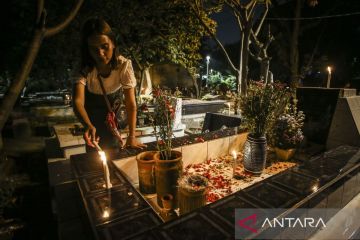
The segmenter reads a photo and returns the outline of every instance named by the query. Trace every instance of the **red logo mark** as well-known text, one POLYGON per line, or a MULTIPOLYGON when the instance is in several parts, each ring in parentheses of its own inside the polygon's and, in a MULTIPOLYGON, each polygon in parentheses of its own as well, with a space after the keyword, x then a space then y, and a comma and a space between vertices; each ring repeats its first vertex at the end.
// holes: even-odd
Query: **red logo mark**
POLYGON ((257 216, 258 215, 254 214, 252 215, 251 215, 243 219, 238 221, 238 225, 241 227, 246 229, 254 233, 257 233, 257 229, 255 229, 251 227, 250 226, 245 224, 245 222, 250 221, 251 221, 250 225, 254 225, 256 224, 256 220, 257 216))

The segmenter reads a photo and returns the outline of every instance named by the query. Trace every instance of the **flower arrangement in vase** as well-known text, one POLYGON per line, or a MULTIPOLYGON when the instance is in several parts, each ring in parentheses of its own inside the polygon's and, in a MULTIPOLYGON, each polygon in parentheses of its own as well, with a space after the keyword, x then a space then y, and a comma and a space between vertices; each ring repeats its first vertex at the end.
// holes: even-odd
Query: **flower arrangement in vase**
POLYGON ((153 96, 154 112, 152 115, 152 121, 154 129, 154 133, 156 138, 157 148, 158 152, 154 155, 155 163, 156 190, 157 196, 157 202, 160 207, 163 207, 161 199, 164 195, 171 194, 174 199, 174 208, 176 208, 178 204, 177 199, 177 182, 182 174, 182 153, 179 151, 172 150, 172 142, 175 113, 175 105, 176 99, 161 88, 157 87, 153 89, 153 96))
POLYGON ((173 106, 174 98, 169 94, 165 91, 158 87, 153 89, 153 94, 154 112, 152 121, 157 144, 157 148, 160 153, 161 159, 166 160, 170 160, 172 156, 172 146, 173 128, 175 113, 175 106, 173 106))
POLYGON ((304 123, 305 116, 303 112, 297 110, 297 101, 295 97, 292 102, 286 108, 283 114, 280 115, 276 120, 273 127, 272 134, 272 139, 278 159, 285 161, 289 159, 294 155, 296 147, 301 143, 304 138, 302 130, 304 123))
POLYGON ((285 88, 284 85, 277 83, 265 83, 261 81, 250 81, 247 91, 245 95, 240 96, 240 103, 241 115, 244 120, 244 124, 249 129, 249 134, 245 143, 244 152, 244 168, 249 172, 260 174, 265 166, 266 160, 266 133, 271 127, 278 115, 282 113, 289 99, 289 93, 288 88, 285 88))

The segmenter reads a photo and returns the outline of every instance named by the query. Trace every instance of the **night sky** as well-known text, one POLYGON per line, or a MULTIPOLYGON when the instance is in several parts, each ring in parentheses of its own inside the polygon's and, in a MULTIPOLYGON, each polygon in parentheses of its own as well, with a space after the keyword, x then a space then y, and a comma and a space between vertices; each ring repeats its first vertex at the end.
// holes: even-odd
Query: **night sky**
POLYGON ((212 17, 218 24, 217 28, 217 32, 216 34, 220 41, 224 44, 228 44, 233 43, 239 41, 240 37, 237 23, 236 23, 235 19, 228 8, 224 8, 222 12, 214 14, 212 17))
MULTIPOLYGON (((314 60, 311 73, 310 71, 307 77, 314 78, 318 78, 316 84, 322 84, 321 82, 327 73, 326 66, 329 65, 333 67, 333 77, 338 83, 337 87, 342 87, 350 82, 352 87, 360 88, 360 49, 359 45, 360 39, 360 0, 336 1, 338 0, 319 0, 317 6, 313 7, 308 6, 305 0, 302 9, 301 17, 314 19, 304 19, 300 21, 299 49, 300 65, 306 63, 306 57, 314 53, 314 60), (317 19, 317 17, 330 16, 332 17, 321 19, 317 19)), ((287 64, 281 61, 279 49, 288 53, 289 51, 290 35, 285 35, 286 29, 282 27, 286 24, 291 32, 294 15, 294 5, 295 1, 283 1, 277 0, 282 4, 278 5, 274 0, 267 16, 264 26, 268 24, 272 25, 272 31, 275 36, 275 40, 270 46, 269 53, 272 58, 272 70, 276 73, 275 77, 279 77, 285 81, 289 74, 283 66, 287 64), (280 35, 283 31, 284 35, 280 35)), ((240 36, 238 27, 234 17, 229 9, 226 8, 220 13, 215 14, 211 17, 218 23, 217 32, 217 36, 224 45, 231 45, 229 53, 237 61, 239 48, 237 43, 240 39, 240 36)), ((212 67, 217 70, 230 69, 221 51, 214 48, 210 49, 205 53, 212 56, 212 67), (223 63, 216 66, 215 63, 223 63)), ((258 66, 250 66, 250 71, 258 66)))

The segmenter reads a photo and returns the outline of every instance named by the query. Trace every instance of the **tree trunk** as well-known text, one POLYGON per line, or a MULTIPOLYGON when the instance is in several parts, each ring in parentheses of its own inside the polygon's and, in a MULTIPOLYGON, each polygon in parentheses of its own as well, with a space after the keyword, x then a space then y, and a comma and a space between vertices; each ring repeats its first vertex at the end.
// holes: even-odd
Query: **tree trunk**
POLYGON ((244 41, 245 35, 244 37, 244 32, 241 32, 240 54, 238 55, 240 56, 239 63, 239 69, 237 79, 237 92, 240 96, 242 94, 242 90, 241 92, 242 86, 242 79, 243 73, 242 75, 243 69, 243 59, 244 45, 244 41))
MULTIPOLYGON (((72 9, 67 17, 59 24, 55 26, 48 29, 45 28, 46 12, 44 8, 44 0, 38 0, 37 9, 37 16, 36 25, 33 37, 28 49, 24 60, 15 78, 12 82, 5 95, 1 104, 0 111, 0 130, 1 132, 13 108, 19 95, 25 84, 25 82, 32 68, 34 62, 36 58, 41 45, 42 41, 45 37, 49 37, 54 35, 63 30, 72 20, 76 15, 80 8, 84 0, 78 0, 72 9)), ((2 151, 2 145, 0 151, 2 151)))
POLYGON ((290 61, 291 81, 291 85, 294 87, 298 86, 299 72, 299 64, 298 41, 300 26, 300 22, 299 18, 301 15, 301 9, 303 0, 296 0, 295 15, 295 19, 296 19, 293 24, 293 30, 291 39, 290 52, 290 61))
POLYGON ((270 59, 268 58, 266 58, 262 60, 261 65, 261 76, 263 81, 267 84, 269 81, 269 73, 270 59))
POLYGON ((195 89, 196 93, 196 98, 199 98, 200 94, 199 92, 199 88, 197 82, 197 78, 195 76, 191 76, 195 89))
POLYGON ((247 26, 244 32, 244 48, 242 52, 242 63, 239 63, 242 65, 241 78, 241 89, 240 93, 241 95, 245 95, 247 91, 248 72, 248 68, 249 52, 249 41, 251 29, 251 26, 247 26))
POLYGON ((24 86, 26 80, 31 70, 33 63, 36 58, 38 52, 44 36, 44 29, 36 29, 33 38, 29 47, 25 58, 15 78, 12 82, 5 95, 1 104, 0 113, 0 129, 2 130, 13 108, 20 93, 24 86))

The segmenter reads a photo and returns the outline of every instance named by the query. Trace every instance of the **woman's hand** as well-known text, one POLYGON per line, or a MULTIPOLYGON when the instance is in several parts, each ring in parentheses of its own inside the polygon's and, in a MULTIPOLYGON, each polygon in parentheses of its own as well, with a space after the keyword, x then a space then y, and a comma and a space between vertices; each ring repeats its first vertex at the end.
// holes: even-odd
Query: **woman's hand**
POLYGON ((142 149, 147 147, 147 145, 141 143, 137 140, 135 136, 128 136, 126 144, 126 147, 138 149, 142 149))
POLYGON ((96 138, 96 128, 93 126, 89 126, 91 127, 87 127, 85 131, 84 136, 83 136, 86 143, 88 145, 92 147, 94 147, 96 146, 92 143, 95 142, 99 142, 100 138, 97 136, 96 138))

